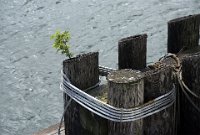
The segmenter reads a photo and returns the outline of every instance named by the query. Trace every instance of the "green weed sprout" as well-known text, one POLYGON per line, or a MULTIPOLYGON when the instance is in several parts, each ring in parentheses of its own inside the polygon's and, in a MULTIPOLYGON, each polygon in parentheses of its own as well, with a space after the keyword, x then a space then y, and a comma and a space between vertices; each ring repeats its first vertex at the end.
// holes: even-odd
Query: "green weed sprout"
POLYGON ((51 35, 50 39, 56 41, 53 43, 53 47, 58 50, 56 51, 58 52, 60 51, 63 55, 64 53, 67 57, 71 58, 73 55, 69 50, 70 46, 69 42, 70 38, 70 33, 67 31, 62 32, 58 31, 57 31, 52 35, 51 35))

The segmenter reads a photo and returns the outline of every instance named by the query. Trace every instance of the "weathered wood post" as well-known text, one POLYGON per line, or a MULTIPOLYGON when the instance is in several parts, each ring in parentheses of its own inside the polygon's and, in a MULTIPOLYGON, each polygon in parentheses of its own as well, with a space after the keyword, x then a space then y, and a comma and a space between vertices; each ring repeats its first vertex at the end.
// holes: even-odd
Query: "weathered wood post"
MULTIPOLYGON (((118 68, 121 69, 137 69, 135 70, 144 69, 146 66, 146 62, 147 44, 147 34, 142 34, 140 35, 136 35, 124 38, 118 41, 118 68)), ((142 119, 135 122, 117 124, 111 121, 109 126, 110 126, 113 128, 113 126, 118 125, 119 129, 121 132, 119 133, 126 135, 124 134, 129 134, 128 132, 133 133, 131 134, 136 134, 135 129, 138 125, 138 133, 142 135, 143 133, 143 121, 142 119), (127 131, 126 133, 122 133, 123 130, 122 129, 125 127, 127 131), (133 123, 132 127, 131 125, 133 123)), ((112 129, 109 133, 109 135, 113 134, 117 134, 118 133, 113 131, 114 129, 112 129)), ((124 101, 122 99, 121 101, 122 105, 124 101)), ((131 98, 137 98, 135 94, 135 96, 131 98)), ((144 100, 143 97, 139 97, 143 100, 144 100)), ((129 106, 125 106, 123 107, 127 107, 129 106)), ((109 96, 111 95, 110 93, 109 96)), ((124 93, 123 95, 125 95, 124 93)), ((143 89, 142 90, 143 92, 143 89)), ((111 91, 112 93, 112 90, 111 91)), ((131 106, 131 103, 130 104, 131 106)))
POLYGON ((118 63, 119 69, 136 69, 136 70, 140 69, 144 69, 146 66, 146 61, 147 43, 147 34, 142 34, 144 35, 138 35, 125 38, 119 40, 118 45, 118 63))
MULTIPOLYGON (((148 35, 144 34, 142 35, 138 35, 122 39, 119 42, 119 54, 118 59, 119 65, 119 69, 129 68, 134 69, 144 69, 146 66, 146 52, 147 40, 147 36, 148 35)), ((164 94, 165 94, 171 90, 173 83, 172 69, 169 67, 165 67, 165 68, 154 70, 150 70, 147 72, 145 72, 144 83, 144 102, 147 102, 164 94)), ((143 120, 144 126, 143 124, 144 134, 147 135, 154 135, 152 134, 159 135, 172 135, 175 133, 175 129, 176 128, 172 127, 175 123, 175 119, 174 112, 175 114, 174 105, 169 108, 165 109, 165 110, 148 117, 144 119, 143 120)))
MULTIPOLYGON (((181 122, 180 120, 181 128, 181 135, 199 135, 200 133, 200 112, 195 109, 195 108, 183 93, 181 93, 181 99, 180 103, 181 107, 181 122)), ((193 92, 198 96, 200 97, 200 53, 189 56, 187 56, 182 62, 182 74, 183 80, 192 92, 193 92)), ((197 98, 192 95, 188 92, 188 94, 194 104, 199 108, 200 108, 200 99, 197 98)))
MULTIPOLYGON (((173 70, 171 67, 165 66, 167 67, 162 67, 157 69, 153 69, 148 71, 144 73, 144 96, 145 102, 151 101, 151 100, 156 98, 167 93, 172 90, 173 86, 173 70)), ((171 106, 162 111, 159 112, 143 119, 144 125, 144 135, 175 135, 175 104, 171 106)))
MULTIPOLYGON (((197 47, 199 44, 199 33, 200 15, 198 14, 196 15, 192 15, 175 19, 168 22, 168 53, 177 53, 182 50, 191 49, 197 47)), ((182 134, 186 133, 187 134, 185 131, 187 130, 186 125, 188 125, 188 127, 192 126, 191 122, 190 124, 185 123, 185 118, 187 117, 189 118, 190 117, 188 111, 185 111, 188 113, 183 113, 185 112, 184 107, 185 109, 185 105, 191 105, 189 104, 190 103, 186 104, 185 96, 183 94, 179 93, 181 91, 179 87, 176 87, 178 94, 177 92, 178 97, 177 97, 179 105, 178 103, 177 106, 177 124, 178 134, 182 134)), ((188 131, 191 131, 189 128, 188 131)), ((189 78, 192 79, 194 78, 189 78)))
MULTIPOLYGON (((138 71, 128 70, 118 70, 120 71, 111 72, 108 76, 107 78, 109 87, 108 96, 108 104, 112 105, 119 108, 132 108, 139 105, 143 104, 143 95, 144 85, 141 73, 138 73, 138 71)), ((109 132, 108 130, 108 135, 142 135, 143 133, 143 125, 142 120, 136 120, 138 121, 121 123, 119 122, 114 122, 110 121, 108 122, 108 126, 109 132)))
MULTIPOLYGON (((65 122, 66 134, 67 135, 103 135, 107 133, 107 121, 93 114, 89 111, 85 109, 78 104, 74 101, 72 101, 64 117, 65 122)), ((99 78, 98 59, 98 54, 96 51, 95 53, 91 53, 80 55, 74 58, 63 61, 63 71, 68 77, 72 84, 79 88, 83 90, 95 85, 99 82, 99 78)), ((64 96, 65 104, 69 97, 67 97, 66 97, 65 93, 64 96)))
POLYGON ((177 53, 184 47, 188 47, 190 48, 198 45, 199 39, 199 27, 200 15, 191 15, 189 16, 183 17, 172 20, 168 22, 168 52, 173 53, 177 53))

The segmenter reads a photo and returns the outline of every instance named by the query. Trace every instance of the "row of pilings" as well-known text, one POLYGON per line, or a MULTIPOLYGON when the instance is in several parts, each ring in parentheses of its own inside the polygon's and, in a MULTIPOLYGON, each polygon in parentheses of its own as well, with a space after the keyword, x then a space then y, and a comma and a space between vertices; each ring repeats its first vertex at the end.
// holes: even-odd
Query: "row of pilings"
MULTIPOLYGON (((167 49, 168 53, 173 53, 177 57, 167 57, 161 61, 149 66, 146 65, 147 41, 147 34, 142 34, 121 39, 118 43, 118 70, 110 73, 107 77, 107 103, 115 107, 122 108, 131 108, 139 106, 167 93, 175 86, 176 92, 176 102, 167 108, 148 117, 131 122, 115 122, 107 120, 89 111, 74 101, 72 101, 65 114, 64 121, 67 135, 200 135, 200 113, 195 107, 200 107, 200 100, 197 96, 200 96, 200 58, 199 33, 200 15, 192 15, 175 19, 168 22, 168 38, 167 49), (176 77, 174 77, 177 73, 176 68, 181 68, 182 80, 185 84, 196 96, 195 96, 190 93, 185 94, 180 86, 176 77), (129 80, 130 76, 134 78, 133 80, 129 80), (176 61, 180 61, 180 66, 179 63, 176 61)), ((93 52, 81 55, 74 58, 68 59, 63 61, 63 71, 68 77, 71 83, 78 88, 84 90, 98 83, 99 81, 99 56, 98 52, 93 52)), ((65 106, 69 98, 64 92, 64 100, 65 106)))

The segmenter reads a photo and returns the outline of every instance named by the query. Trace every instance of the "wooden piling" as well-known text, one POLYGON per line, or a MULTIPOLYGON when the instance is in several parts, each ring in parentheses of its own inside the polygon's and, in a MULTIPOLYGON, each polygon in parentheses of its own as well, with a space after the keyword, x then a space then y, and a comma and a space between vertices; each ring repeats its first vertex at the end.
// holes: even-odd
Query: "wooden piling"
POLYGON ((189 16, 183 17, 172 20, 168 22, 168 52, 171 53, 178 53, 182 48, 186 47, 190 48, 193 47, 198 46, 199 40, 199 28, 200 16, 198 15, 191 15, 189 16))
MULTIPOLYGON (((138 71, 128 70, 121 70, 110 73, 107 78, 109 87, 108 96, 108 104, 120 108, 131 108, 143 104, 143 95, 144 85, 141 73, 138 73, 138 71)), ((115 122, 109 121, 108 127, 109 131, 108 130, 108 135, 142 135, 143 133, 143 121, 141 120, 136 120, 138 121, 121 123, 119 122, 115 122)))
MULTIPOLYGON (((140 70, 145 68, 146 66, 146 53, 147 35, 145 34, 143 35, 138 35, 126 38, 123 39, 119 41, 119 55, 118 57, 119 69, 130 68, 134 69, 138 69, 140 70)), ((145 72, 144 83, 145 88, 144 89, 144 102, 147 102, 164 94, 165 94, 171 90, 173 82, 172 70, 171 67, 166 67, 164 68, 156 69, 152 70, 148 70, 148 72, 145 72)), ((147 135, 153 135, 151 134, 160 135, 174 135, 175 133, 175 127, 169 127, 175 124, 175 119, 174 112, 175 114, 174 105, 164 110, 149 117, 144 119, 144 134, 147 135), (156 125, 157 127, 154 126, 156 125)))
MULTIPOLYGON (((200 111, 199 113, 186 97, 183 92, 181 92, 180 103, 180 110, 181 108, 180 114, 181 122, 180 120, 181 128, 181 135, 199 135, 200 133, 200 111)), ((200 53, 189 56, 185 57, 185 58, 182 62, 182 74, 183 80, 190 90, 200 97, 200 53)), ((199 109, 200 107, 200 100, 189 93, 188 94, 189 96, 194 103, 199 109)))
MULTIPOLYGON (((167 66, 166 67, 162 67, 157 69, 150 70, 144 73, 144 97, 145 101, 143 102, 148 102, 160 96, 165 94, 171 90, 172 90, 173 86, 173 72, 172 74, 173 69, 171 67, 167 66)), ((175 135, 175 104, 173 104, 173 105, 160 112, 159 112, 148 117, 144 118, 143 123, 144 121, 144 135, 175 135)))
MULTIPOLYGON (((119 69, 125 69, 127 70, 112 71, 107 78, 109 87, 108 96, 108 103, 116 107, 123 108, 131 108, 142 104, 169 92, 173 88, 174 84, 173 68, 177 61, 172 58, 167 58, 161 62, 154 64, 151 68, 147 68, 141 73, 135 70, 130 69, 136 69, 140 70, 146 68, 146 54, 147 34, 143 35, 138 35, 122 39, 118 42, 119 53, 118 59, 119 65, 119 69)), ((126 122, 124 123, 108 121, 88 111, 73 101, 72 101, 65 116, 65 121, 66 135, 139 135, 176 135, 176 110, 176 103, 162 111, 143 119, 132 122, 126 122)), ((191 49, 197 47, 200 51, 199 42, 199 33, 200 15, 193 15, 172 20, 168 22, 168 53, 178 53, 178 56, 182 62, 183 78, 185 82, 193 92, 200 96, 200 54, 190 55, 182 53, 187 49, 191 49)), ((69 78, 73 85, 83 90, 94 85, 99 82, 98 63, 98 53, 90 53, 85 55, 81 55, 75 58, 63 61, 63 71, 69 78)), ((185 97, 182 92, 180 95, 180 108, 181 134, 185 135, 188 134, 200 134, 198 130, 200 127, 200 118, 199 114, 185 97)), ((192 101, 200 108, 200 101, 191 96, 192 101)), ((65 104, 69 98, 64 93, 65 104)), ((179 90, 177 86, 175 90, 179 90)))
MULTIPOLYGON (((107 133, 107 121, 104 119, 95 115, 82 107, 74 101, 72 101, 64 117, 65 121, 66 135, 102 135, 107 133)), ((96 51, 95 53, 91 53, 80 55, 74 58, 63 61, 63 71, 68 77, 72 84, 79 88, 83 90, 95 85, 99 82, 98 58, 98 54, 96 51)), ((64 98, 65 102, 70 99, 65 94, 64 93, 64 98)))
MULTIPOLYGON (((192 15, 175 19, 168 22, 168 52, 171 53, 178 53, 182 62, 187 57, 183 57, 184 55, 182 52, 186 50, 193 50, 198 51, 199 39, 199 33, 200 15, 199 14, 193 15, 192 15), (177 52, 182 51, 179 53, 177 52)), ((181 88, 177 85, 176 90, 177 88, 177 104, 178 102, 177 107, 177 130, 178 134, 192 134, 188 132, 185 131, 190 131, 192 130, 187 130, 187 127, 184 125, 188 125, 184 122, 188 120, 185 120, 186 117, 190 117, 188 111, 186 111, 187 113, 183 113, 185 112, 184 107, 185 109, 185 105, 187 109, 189 104, 185 99, 185 96, 181 92, 181 88)), ((187 54, 191 54, 194 52, 191 52, 187 54)), ((189 124, 188 126, 191 125, 193 124, 189 124)), ((189 122, 192 123, 194 122, 189 122)))
MULTIPOLYGON (((177 131, 176 135, 197 135, 192 133, 194 131, 199 134, 199 133, 195 131, 199 129, 197 128, 194 130, 195 125, 192 124, 197 123, 196 120, 199 121, 198 117, 193 123, 193 119, 190 119, 190 117, 195 117, 197 116, 196 113, 192 113, 196 111, 194 111, 190 112, 190 109, 193 108, 192 111, 194 108, 189 102, 183 94, 178 82, 176 81, 175 80, 177 96, 176 101, 176 119, 177 127, 176 125, 177 131), (189 123, 186 121, 190 121, 189 123)), ((195 65, 195 60, 193 64, 192 59, 188 60, 188 57, 195 56, 200 54, 200 46, 198 46, 196 47, 182 51, 177 56, 180 61, 181 64, 183 69, 186 74, 190 74, 191 72, 196 73, 200 72, 197 70, 199 69, 192 68, 186 69, 190 66, 195 65), (190 61, 190 63, 187 63, 187 65, 184 61, 190 61), (188 71, 189 69, 189 73, 188 71), (186 64, 183 64, 184 63, 186 64), (194 69, 196 70, 193 70, 194 69)), ((171 67, 175 67, 177 64, 174 58, 170 57, 162 61, 162 64, 164 64, 171 67)), ((196 86, 198 86, 198 79, 190 77, 187 77, 187 79, 191 81, 191 82, 195 80, 196 86)), ((196 62, 198 63, 198 58, 196 58, 196 62)), ((185 80, 185 76, 183 79, 185 80)), ((144 123, 145 125, 145 121, 144 119, 144 123)), ((198 102, 197 105, 198 107, 198 102)), ((187 84, 188 86, 188 83, 187 84)), ((191 90, 191 87, 190 88, 191 90)))
POLYGON ((140 69, 144 69, 146 66, 146 61, 147 43, 147 34, 142 34, 144 35, 138 35, 125 38, 121 39, 118 43, 118 63, 119 69, 136 69, 136 70, 140 69))

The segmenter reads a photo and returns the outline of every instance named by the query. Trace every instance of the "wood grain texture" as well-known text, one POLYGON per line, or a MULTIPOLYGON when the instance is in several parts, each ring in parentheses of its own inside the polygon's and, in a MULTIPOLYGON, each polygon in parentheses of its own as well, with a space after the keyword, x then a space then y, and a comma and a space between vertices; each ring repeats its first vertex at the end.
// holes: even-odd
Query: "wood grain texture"
MULTIPOLYGON (((143 104, 143 92, 144 86, 143 81, 141 78, 141 74, 136 72, 132 70, 119 70, 108 75, 107 79, 108 79, 109 90, 108 95, 108 104, 120 108, 132 108, 139 105, 143 104)), ((109 121, 108 129, 109 129, 108 135, 142 135, 143 133, 143 121, 141 120, 136 120, 138 121, 130 122, 123 122, 125 123, 115 122, 109 121)))
MULTIPOLYGON (((200 114, 192 105, 187 99, 183 93, 181 93, 181 95, 180 99, 181 99, 180 103, 181 111, 180 113, 181 117, 180 116, 181 123, 180 121, 181 127, 181 134, 184 135, 189 135, 187 134, 194 135, 199 135, 200 133, 200 114)), ((190 56, 185 57, 182 63, 183 79, 187 86, 195 93, 199 96, 200 96, 200 53, 196 54, 194 54, 190 56)), ((189 94, 193 102, 200 108, 200 100, 189 94)))
POLYGON ((144 69, 146 66, 146 61, 147 43, 147 35, 145 34, 141 35, 138 35, 125 38, 121 39, 118 43, 118 57, 119 69, 136 69, 136 70, 140 69, 144 69))
MULTIPOLYGON (((102 135, 106 133, 107 133, 107 121, 104 119, 94 114, 82 107, 78 104, 76 102, 72 101, 70 105, 68 110, 65 115, 65 121, 66 135, 102 135)), ((95 85, 95 84, 99 82, 98 58, 98 54, 96 51, 95 53, 91 53, 80 55, 74 58, 63 61, 63 71, 69 78, 72 84, 79 88, 83 90, 95 85)), ((68 96, 67 98, 64 94, 65 104, 68 99, 68 96)))
POLYGON ((199 40, 199 29, 200 19, 200 15, 191 15, 189 16, 183 17, 172 20, 168 22, 168 52, 171 53, 177 53, 184 47, 193 48, 191 47, 198 46, 199 40))
MULTIPOLYGON (((181 112, 178 112, 178 108, 177 107, 176 110, 176 118, 178 118, 176 123, 178 124, 178 129, 178 134, 176 131, 175 134, 182 135, 184 132, 185 134, 186 135, 193 135, 190 129, 190 132, 185 131, 187 130, 187 126, 185 126, 181 125, 181 127, 179 127, 180 126, 179 124, 191 125, 193 125, 193 121, 191 118, 190 124, 188 124, 183 121, 183 119, 185 117, 189 117, 187 118, 193 117, 193 114, 187 113, 183 113, 186 111, 182 107, 181 112), (179 119, 181 113, 181 122, 179 119), (183 116, 184 115, 185 115, 184 117, 183 116)), ((147 89, 146 85, 147 83, 145 78, 144 80, 145 88, 144 90, 145 102, 152 99, 149 97, 152 95, 154 97, 159 94, 160 90, 159 86, 162 81, 159 81, 160 80, 155 78, 159 78, 159 76, 157 77, 153 77, 149 78, 150 82, 152 79, 152 83, 155 82, 154 86, 150 87, 150 89, 147 89), (153 81, 153 80, 157 80, 157 81, 153 81), (152 92, 155 91, 156 93, 152 92)), ((187 49, 178 54, 178 58, 179 58, 181 63, 183 63, 183 68, 185 67, 184 65, 189 66, 193 66, 190 64, 184 64, 183 61, 189 57, 193 55, 196 55, 200 53, 200 46, 196 46, 196 47, 187 49)), ((175 66, 176 66, 176 62, 173 58, 169 57, 170 58, 167 58, 161 62, 161 65, 165 67, 166 66, 168 66, 172 68, 175 66)), ((153 120, 151 124, 145 123, 152 120, 148 120, 149 116, 146 121, 146 119, 144 119, 144 129, 148 131, 145 131, 145 134, 147 134, 149 130, 148 127, 152 128, 153 130, 151 131, 154 131, 154 127, 156 127, 153 120)), ((160 68, 150 69, 147 68, 146 71, 144 71, 145 74, 149 72, 151 72, 157 74, 158 70, 160 73, 160 68)), ((185 102, 181 101, 183 100, 179 101, 181 103, 183 102, 183 105, 181 106, 187 106, 188 102, 187 100, 187 103, 185 99, 185 102)), ((189 75, 190 73, 191 72, 197 72, 199 71, 188 69, 191 71, 186 71, 189 75)), ((200 62, 198 60, 198 58, 197 57, 195 63, 193 63, 191 59, 190 58, 190 62, 194 64, 200 62)), ((158 127, 162 130, 163 130, 165 129, 163 128, 167 126, 162 127, 162 123, 159 127, 159 124, 158 127)), ((178 92, 179 87, 180 86, 176 85, 176 89, 178 92)), ((171 127, 174 130, 172 125, 170 125, 170 129, 171 131, 171 127)), ((194 131, 199 129, 200 128, 196 128, 194 131)), ((190 105, 190 108, 194 108, 190 105)), ((188 79, 191 79, 189 76, 188 79)), ((195 122, 196 124, 197 126, 197 122, 195 122)), ((169 128, 164 128, 167 129, 168 130, 169 128)), ((154 132, 151 134, 155 134, 154 132)), ((176 125, 175 129, 177 127, 176 125)), ((149 134, 151 133, 150 131, 149 134)), ((177 83, 176 81, 175 83, 177 83)), ((176 106, 178 107, 178 105, 176 106)), ((197 116, 196 114, 195 116, 197 116)))
MULTIPOLYGON (((145 72, 144 79, 144 96, 145 102, 151 101, 151 100, 156 98, 160 96, 165 94, 171 90, 172 90, 173 86, 173 76, 172 71, 174 70, 170 67, 166 66, 159 69, 156 69, 145 72)), ((144 121, 144 135, 175 135, 175 110, 175 104, 162 111, 145 118, 144 117, 143 123, 144 121)))

